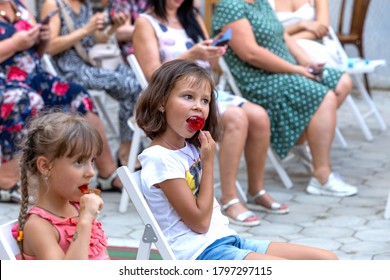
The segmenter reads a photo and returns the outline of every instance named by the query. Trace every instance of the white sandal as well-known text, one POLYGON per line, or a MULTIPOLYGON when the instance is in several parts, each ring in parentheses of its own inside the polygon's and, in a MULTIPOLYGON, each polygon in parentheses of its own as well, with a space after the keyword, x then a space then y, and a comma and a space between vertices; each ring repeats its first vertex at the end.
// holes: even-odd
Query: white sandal
POLYGON ((253 196, 247 194, 247 208, 256 211, 260 211, 273 214, 286 214, 290 211, 287 205, 276 202, 272 203, 270 208, 264 206, 258 203, 256 203, 257 198, 261 197, 267 193, 264 189, 260 191, 255 195, 253 196))
POLYGON ((115 186, 113 186, 113 184, 114 180, 119 176, 115 170, 113 173, 106 178, 103 178, 99 176, 98 175, 97 180, 98 184, 97 189, 100 189, 101 191, 114 192, 121 192, 122 190, 123 189, 115 186))
POLYGON ((224 204, 221 206, 222 212, 228 219, 231 223, 236 225, 243 226, 249 226, 247 227, 257 226, 261 224, 260 220, 249 221, 245 221, 249 218, 252 217, 258 217, 251 211, 247 211, 238 215, 235 219, 227 215, 226 210, 227 209, 231 206, 240 202, 238 198, 235 198, 224 204))

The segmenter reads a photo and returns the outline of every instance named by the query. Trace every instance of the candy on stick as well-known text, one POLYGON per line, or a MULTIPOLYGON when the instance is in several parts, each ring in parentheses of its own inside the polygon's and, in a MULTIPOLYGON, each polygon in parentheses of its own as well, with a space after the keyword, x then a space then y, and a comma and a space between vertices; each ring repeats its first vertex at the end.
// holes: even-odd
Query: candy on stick
POLYGON ((205 124, 205 119, 203 117, 197 116, 193 116, 189 118, 188 117, 187 122, 191 130, 196 131, 203 129, 203 128, 205 124))
POLYGON ((100 195, 101 191, 102 190, 92 188, 88 188, 87 184, 79 187, 80 191, 84 194, 89 194, 93 193, 97 195, 100 195))

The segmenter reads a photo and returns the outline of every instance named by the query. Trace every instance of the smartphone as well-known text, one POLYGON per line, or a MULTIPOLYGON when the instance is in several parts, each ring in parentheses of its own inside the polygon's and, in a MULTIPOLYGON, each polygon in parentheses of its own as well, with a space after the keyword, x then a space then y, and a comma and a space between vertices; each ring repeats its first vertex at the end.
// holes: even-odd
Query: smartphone
POLYGON ((316 76, 321 76, 323 74, 323 70, 325 69, 321 68, 317 69, 313 68, 310 68, 309 71, 310 73, 316 76))
POLYGON ((40 23, 43 24, 47 24, 50 20, 52 16, 58 13, 58 8, 57 10, 53 10, 50 12, 49 13, 40 23))
POLYGON ((212 46, 223 46, 227 44, 232 38, 232 33, 231 28, 228 28, 219 38, 215 39, 213 43, 212 42, 212 46))

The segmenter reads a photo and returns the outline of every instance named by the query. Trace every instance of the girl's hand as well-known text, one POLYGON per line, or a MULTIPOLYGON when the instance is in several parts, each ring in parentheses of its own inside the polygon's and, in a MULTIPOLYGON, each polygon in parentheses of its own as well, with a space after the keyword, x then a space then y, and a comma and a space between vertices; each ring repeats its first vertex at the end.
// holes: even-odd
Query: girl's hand
POLYGON ((97 30, 102 30, 104 27, 104 14, 102 13, 97 13, 93 15, 88 22, 84 27, 86 30, 88 34, 94 33, 97 30))
POLYGON ((211 160, 212 160, 213 162, 216 149, 216 144, 209 132, 210 131, 202 131, 202 129, 199 133, 198 137, 200 144, 201 142, 200 153, 203 162, 205 162, 211 160))
POLYGON ((81 196, 80 201, 80 219, 84 218, 89 220, 92 223, 96 218, 100 211, 103 207, 104 203, 100 196, 99 196, 95 194, 91 193, 89 194, 85 194, 81 196))

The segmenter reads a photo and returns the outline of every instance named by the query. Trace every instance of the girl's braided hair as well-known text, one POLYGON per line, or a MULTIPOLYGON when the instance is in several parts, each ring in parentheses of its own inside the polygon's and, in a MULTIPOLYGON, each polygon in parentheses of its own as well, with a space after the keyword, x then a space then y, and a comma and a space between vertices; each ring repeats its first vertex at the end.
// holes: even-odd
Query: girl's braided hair
POLYGON ((86 119, 79 115, 62 112, 47 111, 29 121, 27 135, 21 147, 21 157, 20 161, 22 201, 18 221, 18 242, 22 254, 23 252, 23 237, 30 197, 29 190, 32 186, 32 180, 34 176, 39 182, 42 175, 39 171, 36 163, 39 156, 44 156, 51 162, 62 157, 72 157, 79 154, 81 160, 94 156, 98 156, 101 154, 103 147, 102 139, 99 133, 86 119))

